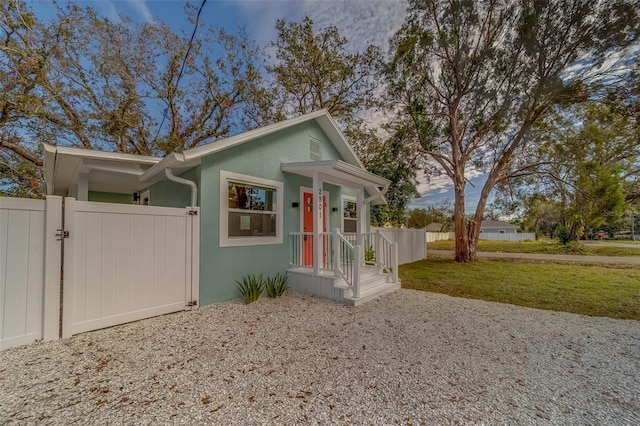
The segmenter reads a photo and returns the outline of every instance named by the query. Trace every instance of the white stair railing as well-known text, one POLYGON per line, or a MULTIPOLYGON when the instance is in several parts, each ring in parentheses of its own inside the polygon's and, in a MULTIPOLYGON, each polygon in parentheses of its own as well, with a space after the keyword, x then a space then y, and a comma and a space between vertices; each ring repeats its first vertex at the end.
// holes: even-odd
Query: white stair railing
POLYGON ((384 273, 393 273, 394 281, 397 281, 397 268, 398 264, 397 257, 397 243, 393 242, 378 230, 377 231, 368 233, 363 233, 364 260, 365 264, 373 264, 384 273))
POLYGON ((362 262, 360 246, 352 244, 343 234, 341 234, 339 228, 335 228, 332 233, 333 235, 333 269, 335 276, 339 276, 343 278, 352 291, 353 297, 358 298, 360 295, 360 271, 362 262))

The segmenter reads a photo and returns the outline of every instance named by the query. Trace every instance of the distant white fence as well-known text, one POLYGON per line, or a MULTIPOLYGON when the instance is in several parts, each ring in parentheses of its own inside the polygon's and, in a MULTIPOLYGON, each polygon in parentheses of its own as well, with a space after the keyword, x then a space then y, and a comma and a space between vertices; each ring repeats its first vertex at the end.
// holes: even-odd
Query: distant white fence
POLYGON ((455 237, 455 233, 451 232, 427 232, 425 233, 426 243, 437 242, 435 241, 454 239, 455 237))
POLYGON ((423 230, 417 229, 387 228, 371 227, 371 232, 379 231, 390 240, 398 244, 398 263, 401 264, 409 263, 424 259, 426 258, 426 245, 425 234, 423 230))
MULTIPOLYGON (((479 233, 479 240, 500 241, 517 241, 536 240, 536 236, 535 233, 479 233)), ((455 232, 426 232, 426 242, 430 243, 442 240, 455 240, 455 232)))
POLYGON ((536 240, 535 233, 482 233, 478 236, 480 240, 498 241, 514 241, 519 242, 527 240, 536 240))

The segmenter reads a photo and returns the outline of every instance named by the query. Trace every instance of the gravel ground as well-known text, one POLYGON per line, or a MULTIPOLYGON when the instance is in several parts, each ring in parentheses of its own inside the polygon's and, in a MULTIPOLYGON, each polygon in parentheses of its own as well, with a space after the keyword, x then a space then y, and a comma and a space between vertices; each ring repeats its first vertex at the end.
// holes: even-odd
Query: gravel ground
POLYGON ((343 306, 316 297, 289 292, 276 301, 265 297, 250 306, 236 301, 83 334, 64 340, 11 349, 0 353, 0 423, 31 424, 397 424, 486 424, 639 425, 640 421, 640 322, 581 316, 457 298, 409 290, 401 290, 356 308, 343 306))

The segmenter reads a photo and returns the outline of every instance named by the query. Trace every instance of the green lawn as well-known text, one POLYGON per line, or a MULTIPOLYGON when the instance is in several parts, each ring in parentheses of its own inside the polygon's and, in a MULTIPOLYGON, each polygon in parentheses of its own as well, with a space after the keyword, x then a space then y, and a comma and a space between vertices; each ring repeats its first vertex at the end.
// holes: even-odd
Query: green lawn
MULTIPOLYGON (((632 247, 611 247, 591 245, 585 246, 578 243, 573 243, 566 246, 555 242, 533 241, 518 242, 500 241, 492 241, 480 240, 478 243, 478 251, 493 252, 518 253, 560 254, 592 255, 613 256, 640 256, 640 249, 632 247)), ((427 243, 427 250, 454 250, 456 243, 452 240, 444 240, 431 243, 427 243)))
POLYGON ((612 240, 597 240, 592 242, 598 244, 610 242, 616 243, 620 243, 632 245, 639 245, 640 247, 640 241, 624 240, 619 240, 616 239, 612 240))
POLYGON ((543 309, 570 312, 594 316, 640 320, 640 267, 628 265, 600 265, 537 263, 508 260, 483 260, 466 264, 461 264, 449 259, 429 259, 400 266, 399 273, 404 288, 447 294, 452 296, 492 301, 543 309))

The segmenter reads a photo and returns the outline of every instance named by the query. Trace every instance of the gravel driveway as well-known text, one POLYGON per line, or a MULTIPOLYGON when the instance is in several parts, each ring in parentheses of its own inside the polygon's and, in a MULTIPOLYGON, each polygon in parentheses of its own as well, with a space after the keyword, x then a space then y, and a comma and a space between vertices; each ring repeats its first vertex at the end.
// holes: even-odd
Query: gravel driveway
POLYGON ((401 290, 356 308, 292 292, 275 301, 265 297, 252 305, 230 302, 83 334, 64 340, 11 349, 0 353, 0 423, 33 424, 293 424, 305 423, 338 424, 485 424, 640 425, 640 322, 589 317, 458 298, 409 290, 401 290))

